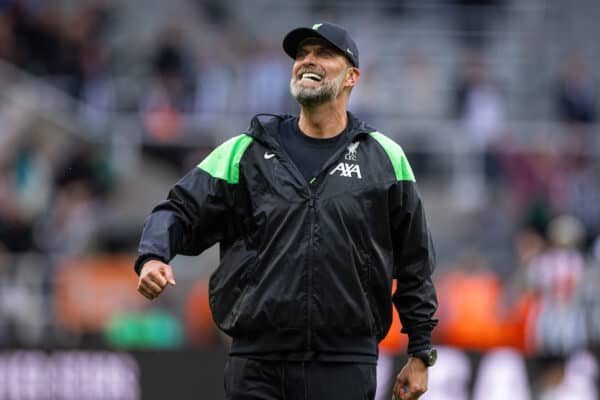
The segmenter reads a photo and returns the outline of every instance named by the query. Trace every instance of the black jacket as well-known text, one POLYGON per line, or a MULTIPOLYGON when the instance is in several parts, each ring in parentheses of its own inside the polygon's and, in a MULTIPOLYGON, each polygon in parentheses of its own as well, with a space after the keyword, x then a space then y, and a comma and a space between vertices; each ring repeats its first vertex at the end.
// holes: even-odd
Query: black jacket
POLYGON ((409 352, 428 348, 437 302, 431 275, 434 269, 434 250, 412 171, 399 145, 349 114, 351 127, 345 143, 310 182, 306 181, 278 141, 278 126, 286 116, 260 115, 253 118, 249 131, 222 144, 172 188, 167 199, 156 207, 148 218, 143 231, 136 268, 137 273, 148 258, 158 258, 168 262, 177 254, 196 255, 216 242, 220 242, 221 263, 210 279, 210 304, 215 322, 225 332, 233 337, 232 354, 307 353, 377 355, 377 344, 385 335, 391 323, 393 301, 400 315, 404 332, 409 334, 409 352), (392 279, 397 279, 397 291, 391 296, 392 279))

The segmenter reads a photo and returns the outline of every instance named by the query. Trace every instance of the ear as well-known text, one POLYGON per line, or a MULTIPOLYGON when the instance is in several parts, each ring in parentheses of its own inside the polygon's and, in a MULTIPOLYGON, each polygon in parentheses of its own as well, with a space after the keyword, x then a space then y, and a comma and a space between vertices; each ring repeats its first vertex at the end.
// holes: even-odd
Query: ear
POLYGON ((355 67, 350 67, 352 68, 349 68, 347 73, 346 75, 346 79, 345 86, 349 87, 353 87, 358 83, 360 76, 360 71, 359 69, 355 67))

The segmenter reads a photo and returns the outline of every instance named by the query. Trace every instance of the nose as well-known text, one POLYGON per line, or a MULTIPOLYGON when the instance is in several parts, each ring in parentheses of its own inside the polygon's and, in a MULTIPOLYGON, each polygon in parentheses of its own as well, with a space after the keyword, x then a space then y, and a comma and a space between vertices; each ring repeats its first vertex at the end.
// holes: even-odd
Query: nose
POLYGON ((313 52, 308 52, 303 59, 304 63, 310 64, 314 64, 315 58, 315 56, 313 52))
POLYGON ((314 65, 315 63, 316 57, 314 52, 312 51, 306 51, 299 60, 301 64, 306 65, 314 65))

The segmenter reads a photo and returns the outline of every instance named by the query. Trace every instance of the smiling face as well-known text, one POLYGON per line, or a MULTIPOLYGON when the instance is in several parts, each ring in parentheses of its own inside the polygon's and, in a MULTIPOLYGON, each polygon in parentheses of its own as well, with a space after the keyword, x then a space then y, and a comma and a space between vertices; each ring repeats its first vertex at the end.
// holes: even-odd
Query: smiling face
POLYGON ((303 106, 311 107, 320 105, 337 98, 345 88, 349 89, 355 85, 358 77, 358 70, 352 67, 344 55, 324 40, 317 38, 309 38, 302 42, 298 49, 292 71, 292 77, 290 81, 290 90, 293 97, 303 106))

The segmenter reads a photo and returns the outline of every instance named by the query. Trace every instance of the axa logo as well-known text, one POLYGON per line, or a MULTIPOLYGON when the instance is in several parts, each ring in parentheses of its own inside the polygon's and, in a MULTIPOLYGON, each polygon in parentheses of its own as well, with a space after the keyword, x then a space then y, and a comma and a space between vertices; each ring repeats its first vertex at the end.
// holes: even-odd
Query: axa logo
POLYGON ((350 178, 354 176, 355 173, 358 179, 362 179, 360 168, 359 164, 351 164, 340 162, 330 173, 329 175, 333 175, 337 172, 339 172, 340 176, 346 177, 350 178))
POLYGON ((347 160, 353 161, 357 161, 357 149, 360 143, 361 142, 356 141, 351 143, 351 144, 347 146, 347 152, 344 157, 347 160))

